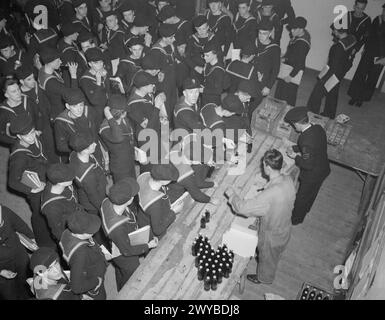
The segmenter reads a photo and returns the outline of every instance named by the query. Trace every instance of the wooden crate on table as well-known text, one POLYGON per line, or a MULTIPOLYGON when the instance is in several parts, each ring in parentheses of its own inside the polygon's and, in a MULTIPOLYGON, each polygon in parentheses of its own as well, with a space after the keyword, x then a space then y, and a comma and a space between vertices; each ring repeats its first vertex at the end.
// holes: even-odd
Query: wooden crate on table
POLYGON ((350 133, 352 129, 352 125, 346 124, 340 124, 333 120, 329 122, 327 128, 326 127, 327 140, 328 144, 332 146, 337 148, 342 149, 346 143, 349 137, 350 133))
POLYGON ((265 98, 265 99, 261 104, 256 110, 255 122, 254 123, 255 127, 261 130, 266 132, 271 133, 281 115, 284 111, 287 105, 286 101, 279 100, 269 96, 265 98))

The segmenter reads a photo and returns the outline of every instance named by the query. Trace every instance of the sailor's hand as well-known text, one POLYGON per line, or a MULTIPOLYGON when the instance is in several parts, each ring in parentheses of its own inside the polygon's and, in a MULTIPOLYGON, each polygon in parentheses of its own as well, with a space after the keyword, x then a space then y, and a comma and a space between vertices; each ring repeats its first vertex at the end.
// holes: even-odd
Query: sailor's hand
POLYGON ((13 279, 18 275, 16 274, 18 273, 14 272, 7 270, 6 271, 5 269, 0 271, 0 276, 6 279, 13 279))
POLYGON ((32 193, 34 194, 39 193, 45 189, 46 183, 42 182, 41 183, 40 187, 32 189, 31 192, 32 193))
POLYGON ((148 241, 148 245, 149 249, 152 249, 157 247, 158 245, 158 239, 159 238, 155 237, 149 242, 148 241))

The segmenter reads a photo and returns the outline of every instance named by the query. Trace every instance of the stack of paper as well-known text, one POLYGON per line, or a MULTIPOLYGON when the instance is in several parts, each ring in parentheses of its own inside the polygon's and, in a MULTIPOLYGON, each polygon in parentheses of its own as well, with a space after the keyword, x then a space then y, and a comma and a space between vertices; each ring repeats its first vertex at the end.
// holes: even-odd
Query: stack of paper
POLYGON ((255 230, 249 229, 249 226, 254 224, 256 218, 248 218, 236 217, 233 222, 229 231, 224 234, 222 240, 222 244, 226 244, 229 249, 235 251, 233 252, 242 257, 253 257, 258 244, 258 238, 257 234, 255 230))

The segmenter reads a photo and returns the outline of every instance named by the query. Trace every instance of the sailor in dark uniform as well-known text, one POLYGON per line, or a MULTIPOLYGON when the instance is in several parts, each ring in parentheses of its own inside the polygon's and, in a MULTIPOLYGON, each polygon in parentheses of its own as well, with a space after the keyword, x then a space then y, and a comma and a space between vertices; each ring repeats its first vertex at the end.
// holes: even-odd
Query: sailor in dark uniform
POLYGON ((93 240, 93 235, 101 229, 101 221, 98 216, 89 214, 85 212, 78 211, 73 214, 68 222, 68 227, 63 233, 60 243, 61 248, 63 253, 63 257, 70 267, 70 285, 73 293, 80 295, 86 295, 93 300, 106 300, 106 294, 104 284, 104 278, 107 267, 107 262, 98 243, 93 240))
POLYGON ((79 31, 76 25, 69 22, 63 25, 61 29, 62 35, 63 33, 63 38, 59 40, 57 47, 59 52, 61 53, 62 67, 62 76, 65 83, 66 87, 70 87, 71 79, 70 74, 68 68, 68 63, 74 63, 78 64, 77 73, 77 79, 80 79, 80 76, 87 70, 82 63, 82 58, 79 53, 79 50, 76 43, 79 35, 79 31))
POLYGON ((31 220, 32 227, 38 246, 47 246, 55 248, 56 246, 50 234, 49 228, 46 219, 42 216, 40 211, 41 205, 41 194, 45 187, 46 175, 46 169, 49 164, 49 160, 45 154, 44 147, 37 135, 31 119, 27 114, 22 114, 12 120, 10 128, 11 133, 18 138, 12 148, 9 160, 9 167, 8 186, 12 189, 24 195, 30 205, 32 213, 31 220), (31 187, 24 183, 27 179, 23 179, 26 170, 34 172, 38 175, 40 182, 40 186, 31 187))
POLYGON ((98 137, 98 130, 99 128, 97 116, 95 110, 89 107, 85 104, 86 98, 80 89, 69 89, 65 95, 64 98, 66 110, 59 114, 56 118, 54 123, 55 137, 57 150, 68 157, 71 151, 69 144, 69 142, 72 136, 84 132, 91 134, 96 142, 98 143, 96 151, 98 159, 102 159, 102 155, 101 146, 98 137))
POLYGON ((18 69, 16 75, 20 82, 20 87, 22 94, 26 95, 32 106, 34 117, 35 127, 37 130, 42 132, 41 138, 46 148, 47 156, 55 162, 61 161, 59 155, 56 151, 54 136, 50 114, 51 116, 51 110, 50 103, 47 96, 39 86, 36 80, 35 81, 34 69, 32 65, 24 65, 18 69))
POLYGON ((222 117, 225 123, 226 128, 235 130, 234 135, 234 143, 237 144, 239 140, 242 136, 243 132, 247 132, 247 149, 250 154, 252 150, 252 144, 251 139, 252 135, 251 128, 251 120, 249 117, 250 100, 258 95, 255 85, 249 80, 243 80, 239 85, 237 90, 234 94, 230 94, 225 97, 221 105, 222 109, 225 110, 222 114, 222 117))
POLYGON ((164 74, 164 78, 158 89, 163 92, 166 96, 166 100, 165 104, 168 118, 172 120, 173 111, 177 100, 176 79, 176 73, 175 48, 174 46, 176 29, 174 25, 166 24, 162 24, 159 28, 159 32, 160 38, 152 47, 150 51, 152 59, 154 59, 156 64, 158 64, 162 73, 164 74))
POLYGON ((0 104, 0 142, 4 145, 11 147, 17 140, 16 136, 12 135, 10 131, 10 127, 12 120, 22 114, 27 114, 33 120, 35 120, 35 111, 32 106, 27 96, 21 93, 20 88, 17 81, 13 79, 8 79, 4 84, 3 88, 4 94, 6 99, 0 104))
POLYGON ((74 212, 80 208, 78 201, 77 193, 73 186, 73 181, 75 177, 75 171, 69 164, 57 163, 49 166, 47 170, 47 174, 48 182, 44 191, 43 191, 41 203, 41 212, 46 218, 53 238, 59 243, 61 236, 65 229, 69 218, 74 212))
POLYGON ((257 8, 254 14, 257 20, 257 26, 258 30, 260 30, 259 26, 260 24, 264 25, 266 23, 271 23, 273 26, 272 38, 274 43, 280 44, 283 29, 280 17, 278 15, 275 11, 275 0, 263 0, 261 4, 257 8))
POLYGON ((5 78, 14 76, 18 68, 25 64, 30 64, 33 62, 30 58, 23 50, 17 49, 14 46, 11 38, 7 36, 2 36, 0 39, 0 85, 3 85, 5 78))
POLYGON ((280 70, 281 52, 279 45, 272 41, 271 36, 273 31, 273 27, 272 23, 268 22, 264 23, 262 21, 259 25, 259 33, 257 41, 257 53, 255 59, 255 67, 257 72, 259 85, 261 92, 263 96, 268 96, 270 93, 272 88, 275 83, 280 70))
POLYGON ((105 27, 102 31, 101 36, 101 47, 106 49, 104 52, 108 55, 111 60, 120 59, 124 58, 127 52, 125 46, 125 40, 126 36, 124 30, 119 26, 118 13, 119 12, 113 11, 105 14, 105 27))
POLYGON ((193 133, 194 130, 203 130, 207 127, 203 123, 199 113, 200 109, 198 105, 200 94, 201 85, 198 80, 191 78, 187 78, 183 83, 183 96, 179 100, 175 107, 174 112, 174 123, 176 129, 185 129, 189 133, 193 133))
POLYGON ((31 289, 34 293, 36 300, 81 300, 82 296, 72 292, 70 282, 65 274, 61 265, 59 255, 52 248, 46 247, 41 247, 31 255, 30 268, 33 272, 33 278, 31 278, 31 289))
POLYGON ((231 20, 230 16, 225 13, 221 11, 222 5, 223 0, 208 0, 208 4, 210 9, 207 11, 206 16, 210 30, 215 34, 218 40, 219 44, 219 49, 225 54, 228 52, 231 40, 232 31, 231 20))
POLYGON ((318 80, 308 100, 307 107, 313 112, 319 114, 321 106, 322 100, 326 95, 325 109, 321 114, 332 119, 335 119, 338 102, 338 98, 340 83, 346 74, 351 68, 354 57, 353 52, 357 41, 353 35, 349 35, 347 29, 335 29, 334 34, 338 38, 338 42, 334 43, 330 49, 329 53, 328 62, 327 64, 318 76, 318 80))
POLYGON ((140 175, 137 180, 140 187, 139 196, 139 203, 142 209, 149 219, 152 231, 154 235, 160 238, 165 235, 168 227, 175 221, 176 213, 171 208, 171 204, 166 186, 173 181, 177 181, 179 175, 177 170, 173 164, 159 164, 152 166, 151 172, 146 172, 140 175))
POLYGON ((112 2, 112 0, 98 0, 98 6, 95 7, 92 13, 93 17, 93 30, 96 31, 100 38, 102 38, 100 36, 105 26, 104 27, 106 15, 110 13, 113 9, 112 2))
POLYGON ((114 184, 111 188, 108 198, 104 198, 101 208, 102 226, 105 233, 119 251, 120 255, 114 258, 112 262, 115 268, 116 281, 119 292, 140 264, 139 257, 147 253, 151 249, 156 247, 158 242, 158 238, 152 238, 150 233, 150 238, 147 243, 136 245, 131 245, 129 234, 146 225, 146 217, 142 218, 138 216, 144 214, 138 210, 135 212, 131 209, 134 198, 139 193, 139 186, 136 180, 132 178, 126 178, 114 184))
POLYGON ((294 77, 296 82, 301 81, 303 72, 304 72, 306 65, 306 59, 311 47, 311 42, 310 35, 306 29, 307 22, 305 18, 301 17, 297 17, 289 27, 291 30, 292 37, 290 41, 285 55, 283 59, 283 63, 293 68, 291 72, 283 79, 279 79, 277 83, 277 88, 275 94, 275 98, 286 101, 291 106, 296 106, 297 95, 299 84, 292 82, 294 77))
POLYGON ((141 14, 138 14, 135 18, 134 22, 130 28, 130 29, 125 32, 126 33, 125 42, 126 46, 129 41, 133 38, 142 38, 143 41, 146 47, 150 48, 154 41, 152 36, 149 32, 150 24, 149 18, 148 17, 141 14))
POLYGON ((298 140, 297 145, 288 148, 287 154, 290 158, 294 159, 296 164, 300 169, 300 173, 299 177, 300 185, 297 192, 291 219, 294 226, 302 223, 306 215, 310 210, 324 181, 330 173, 330 166, 327 153, 327 139, 325 131, 320 125, 313 125, 309 123, 308 110, 306 107, 297 107, 289 111, 285 117, 285 121, 292 125, 296 131, 300 133, 298 140))
POLYGON ((91 23, 88 17, 88 13, 87 0, 73 0, 72 2, 75 12, 75 16, 71 23, 75 24, 77 26, 80 32, 84 31, 91 32, 95 32, 92 27, 91 23))
MULTIPOLYGON (((203 50, 206 44, 213 41, 217 41, 217 37, 209 29, 208 23, 206 17, 202 15, 199 15, 193 19, 193 24, 196 31, 189 39, 187 43, 186 52, 186 62, 190 68, 191 72, 191 77, 198 79, 202 84, 203 80, 203 71, 205 63, 203 56, 203 50)), ((218 44, 219 47, 219 41, 218 44)))
POLYGON ((360 108, 364 101, 370 101, 375 91, 378 80, 385 64, 385 3, 382 7, 383 13, 374 19, 372 25, 370 35, 365 45, 363 54, 350 86, 348 93, 351 98, 349 102, 350 105, 355 105, 360 108))
POLYGON ((80 79, 80 87, 85 94, 88 101, 91 107, 96 111, 97 120, 97 124, 99 127, 104 118, 103 115, 104 108, 107 104, 108 98, 110 91, 110 83, 108 71, 106 70, 104 62, 105 57, 102 51, 98 48, 89 48, 86 53, 86 57, 90 68, 83 75, 80 79))
POLYGON ((119 10, 122 16, 121 22, 121 26, 126 33, 129 32, 133 24, 135 19, 136 11, 135 6, 129 2, 125 1, 119 8, 119 10))
MULTIPOLYGON (((49 100, 51 107, 51 111, 50 115, 52 120, 56 118, 65 108, 62 98, 68 88, 65 85, 64 80, 58 71, 60 69, 62 62, 60 58, 60 53, 56 49, 49 48, 44 48, 41 52, 41 59, 44 66, 39 70, 38 81, 40 87, 46 94, 49 100)), ((77 64, 76 63, 68 65, 71 78, 71 88, 78 88, 77 71, 77 64)))
POLYGON ((218 58, 219 50, 220 50, 215 42, 207 44, 204 48, 204 58, 206 63, 204 67, 203 73, 204 79, 203 86, 202 101, 202 105, 205 105, 209 103, 214 103, 220 106, 221 100, 221 96, 230 86, 230 78, 226 72, 224 68, 223 62, 218 58))
POLYGON ((106 118, 101 125, 99 133, 109 152, 109 168, 115 183, 127 177, 136 178, 135 163, 135 148, 136 144, 133 126, 127 115, 127 100, 124 96, 118 95, 112 95, 109 100, 108 105, 105 109, 104 113, 106 118))
POLYGON ((242 49, 246 47, 248 43, 255 40, 257 36, 257 21, 255 17, 251 14, 250 9, 250 0, 238 0, 238 11, 235 16, 233 24, 234 33, 234 37, 233 44, 234 49, 242 49))
POLYGON ((366 0, 355 0, 354 11, 349 11, 347 19, 348 19, 348 26, 349 34, 354 36, 357 42, 353 50, 353 56, 360 51, 362 47, 366 44, 368 39, 370 35, 371 25, 372 22, 370 17, 364 12, 366 8, 368 1, 366 0))
POLYGON ((128 97, 132 89, 133 83, 133 79, 135 75, 138 71, 142 69, 142 60, 144 53, 144 44, 143 39, 139 38, 140 37, 135 37, 126 43, 126 47, 128 48, 129 52, 123 59, 120 59, 117 71, 116 76, 120 78, 123 86, 124 92, 128 97))

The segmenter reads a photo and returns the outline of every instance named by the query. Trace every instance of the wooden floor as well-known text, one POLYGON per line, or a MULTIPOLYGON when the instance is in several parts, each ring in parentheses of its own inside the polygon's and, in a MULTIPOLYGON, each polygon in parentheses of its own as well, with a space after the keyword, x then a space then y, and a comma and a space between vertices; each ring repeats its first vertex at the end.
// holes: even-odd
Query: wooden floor
MULTIPOLYGON (((313 208, 302 225, 294 227, 291 239, 287 249, 283 254, 274 283, 270 286, 262 285, 255 285, 247 280, 245 291, 241 296, 236 288, 233 293, 236 298, 250 300, 264 299, 264 293, 270 293, 277 294, 286 299, 295 299, 304 281, 309 282, 327 290, 333 290, 333 267, 342 263, 345 256, 345 251, 348 246, 358 220, 356 213, 358 206, 362 182, 355 173, 340 167, 333 165, 331 174, 324 184, 313 208)), ((252 260, 247 267, 250 273, 255 273, 256 262, 252 260)))

